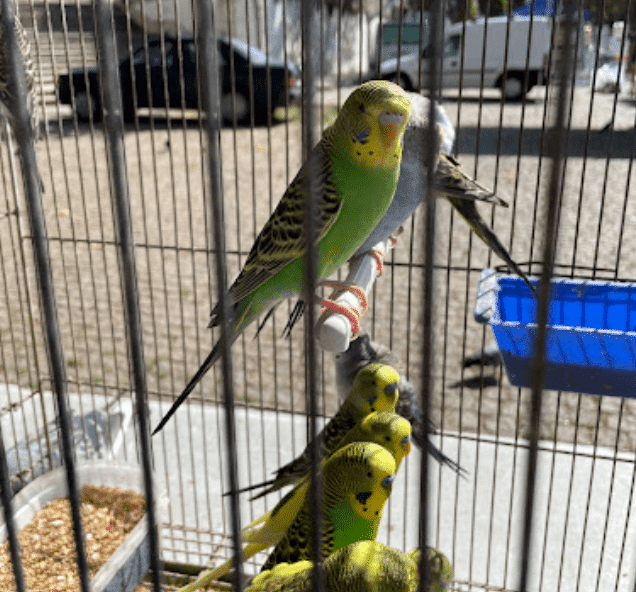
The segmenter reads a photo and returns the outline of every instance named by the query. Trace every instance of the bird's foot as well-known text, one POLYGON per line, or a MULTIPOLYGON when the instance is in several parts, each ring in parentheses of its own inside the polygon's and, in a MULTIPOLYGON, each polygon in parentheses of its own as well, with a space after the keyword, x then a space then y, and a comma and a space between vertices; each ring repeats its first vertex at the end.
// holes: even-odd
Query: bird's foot
MULTIPOLYGON (((381 277, 383 270, 384 260, 387 254, 383 250, 375 249, 371 249, 368 253, 373 256, 376 261, 377 267, 377 275, 381 277)), ((405 231, 402 225, 395 232, 387 238, 390 242, 390 249, 394 248, 397 241, 397 237, 405 231)), ((388 253, 388 247, 387 250, 388 253)))
POLYGON ((360 319, 366 312, 368 308, 368 301, 365 292, 361 287, 341 282, 325 281, 320 283, 337 289, 336 293, 332 294, 331 299, 321 299, 320 302, 323 307, 322 313, 333 314, 340 314, 346 317, 350 321, 352 330, 352 340, 356 339, 360 331, 360 319), (360 307, 352 306, 336 302, 337 298, 347 291, 356 296, 360 304, 360 307))
POLYGON ((369 252, 374 258, 376 262, 377 266, 377 275, 381 277, 383 270, 383 264, 385 257, 385 253, 382 251, 377 249, 373 249, 369 252))

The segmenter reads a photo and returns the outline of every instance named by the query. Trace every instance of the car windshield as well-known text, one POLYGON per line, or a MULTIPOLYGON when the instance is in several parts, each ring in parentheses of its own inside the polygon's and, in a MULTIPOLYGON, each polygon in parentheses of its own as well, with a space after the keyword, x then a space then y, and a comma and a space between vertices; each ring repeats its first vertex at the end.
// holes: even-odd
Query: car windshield
MULTIPOLYGON (((148 49, 148 63, 150 67, 162 67, 163 55, 161 44, 150 45, 148 49)), ((134 65, 141 65, 145 63, 146 52, 144 46, 135 53, 134 60, 134 65)), ((164 44, 166 55, 168 56, 166 60, 166 66, 170 66, 172 62, 171 52, 172 48, 172 43, 166 41, 164 44)))
POLYGON ((242 41, 236 40, 232 40, 232 46, 234 50, 246 60, 250 60, 253 65, 260 65, 265 66, 267 62, 267 55, 259 49, 249 45, 242 41))
MULTIPOLYGON (((443 49, 443 57, 453 57, 459 54, 461 43, 461 35, 452 35, 445 41, 443 49)), ((434 54, 434 49, 432 45, 427 45, 429 46, 425 47, 422 53, 422 58, 427 59, 431 58, 434 54)))

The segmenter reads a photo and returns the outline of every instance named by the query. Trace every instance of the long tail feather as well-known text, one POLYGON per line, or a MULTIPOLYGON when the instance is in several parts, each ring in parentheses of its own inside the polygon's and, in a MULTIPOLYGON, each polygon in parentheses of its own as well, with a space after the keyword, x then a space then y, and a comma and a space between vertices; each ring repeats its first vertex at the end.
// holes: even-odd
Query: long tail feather
POLYGON ((305 304, 303 300, 299 299, 295 304, 290 315, 282 334, 283 338, 289 338, 292 330, 295 325, 300 319, 304 313, 305 308, 305 304))
POLYGON ((457 463, 444 454, 443 452, 432 443, 430 439, 427 439, 427 452, 440 464, 446 465, 459 475, 465 477, 468 472, 464 469, 457 463))
POLYGON ((279 303, 277 303, 269 309, 265 315, 262 321, 257 328, 255 336, 255 338, 260 334, 266 323, 273 314, 276 308, 279 303))
MULTIPOLYGON (((239 494, 243 493, 270 486, 275 483, 275 479, 271 479, 273 480, 266 481, 256 484, 242 488, 237 490, 236 493, 239 494)), ((223 496, 227 496, 231 494, 232 490, 227 492, 223 493, 223 496)))
POLYGON ((532 284, 527 276, 514 261, 508 252, 491 229, 489 228, 481 217, 474 202, 447 197, 447 198, 460 215, 465 219, 472 229, 482 240, 489 247, 508 265, 511 270, 524 280, 534 295, 537 296, 536 288, 532 284))
POLYGON ((437 165, 435 176, 435 186, 441 195, 448 197, 454 197, 466 201, 481 201, 504 207, 508 207, 507 202, 492 192, 481 185, 462 171, 460 163, 450 154, 442 153, 437 165))
MULTIPOLYGON (((269 494, 279 490, 288 485, 292 485, 293 482, 286 480, 282 480, 278 483, 274 480, 271 485, 262 491, 255 495, 249 498, 249 501, 254 501, 263 497, 269 494)), ((260 484, 265 486, 265 483, 260 484)))
POLYGON ((201 379, 207 372, 220 356, 220 351, 219 342, 217 342, 201 366, 165 415, 152 433, 153 436, 160 431, 192 391, 201 379))

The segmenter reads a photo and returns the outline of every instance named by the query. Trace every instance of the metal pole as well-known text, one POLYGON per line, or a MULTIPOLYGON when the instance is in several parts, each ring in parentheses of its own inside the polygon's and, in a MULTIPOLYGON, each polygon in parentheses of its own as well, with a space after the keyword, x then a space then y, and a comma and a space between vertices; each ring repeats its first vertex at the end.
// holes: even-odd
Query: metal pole
POLYGON ((154 573, 153 592, 161 592, 161 581, 162 567, 160 561, 156 511, 153 492, 151 450, 147 407, 147 389, 135 262, 135 256, 132 229, 125 157, 123 142, 123 118, 112 15, 112 6, 109 0, 101 0, 96 3, 96 15, 100 76, 104 106, 104 123, 108 152, 114 208, 114 216, 119 247, 119 258, 125 303, 128 343, 132 377, 135 393, 135 403, 142 457, 142 467, 148 519, 151 566, 154 573))
POLYGON ((567 150, 565 127, 571 78, 568 74, 568 70, 574 59, 574 46, 572 42, 574 29, 574 8, 572 3, 566 3, 566 13, 564 29, 564 42, 561 48, 557 68, 559 91, 554 110, 554 126, 548 131, 547 146, 547 156, 552 159, 552 164, 545 219, 546 229, 544 237, 542 270, 539 288, 539 299, 537 307, 537 328, 534 359, 532 369, 533 378, 530 417, 530 438, 525 489, 524 527, 522 537, 521 569, 518 590, 524 592, 528 589, 529 562, 532 540, 532 525, 537 467, 538 441, 540 434, 543 380, 544 376, 550 280, 553 274, 558 222, 558 211, 563 180, 563 161, 567 150))
POLYGON ((234 591, 241 592, 243 579, 242 548, 240 529, 240 510, 238 498, 238 481, 236 441, 234 415, 234 392, 230 348, 232 344, 233 321, 227 295, 226 258, 223 218, 223 200, 219 135, 220 126, 219 79, 215 25, 213 3, 209 0, 198 0, 197 36, 199 85, 205 117, 205 128, 208 144, 208 162, 211 226, 213 230, 218 298, 220 313, 219 318, 220 332, 221 366, 223 382, 228 473, 230 489, 230 515, 234 561, 234 591))
POLYGON ((315 337, 316 317, 314 303, 317 285, 318 261, 317 241, 318 237, 318 197, 311 181, 317 176, 318 164, 312 156, 312 150, 314 146, 314 117, 313 102, 315 89, 314 84, 314 62, 313 57, 315 28, 313 24, 316 8, 315 0, 303 0, 302 5, 302 32, 303 66, 302 70, 303 104, 303 139, 307 154, 306 169, 303 190, 305 201, 305 221, 304 230, 307 238, 304 274, 304 285, 303 298, 306 303, 305 328, 305 338, 307 369, 307 391, 309 416, 310 460, 310 476, 311 482, 309 498, 312 509, 311 533, 313 549, 312 589, 319 592, 324 589, 324 579, 321 564, 322 535, 321 530, 321 513, 322 489, 318 469, 320 458, 320 447, 316 437, 317 431, 316 417, 317 413, 318 390, 317 353, 315 337))
MULTIPOLYGON (((424 182, 426 189, 425 209, 423 224, 423 245, 424 253, 422 321, 423 331, 421 384, 422 425, 427 425, 430 411, 430 402, 432 386, 433 342, 433 327, 432 323, 435 237, 435 219, 436 193, 434 187, 434 175, 439 147, 439 139, 435 122, 435 104, 438 93, 439 63, 440 49, 442 45, 443 17, 443 3, 437 3, 430 21, 431 45, 432 51, 426 84, 430 96, 428 119, 428 125, 423 152, 426 156, 426 176, 424 182)), ((431 568, 426 551, 427 539, 428 501, 428 473, 429 455, 422 449, 420 469, 419 542, 421 553, 419 568, 420 575, 418 592, 428 591, 431 581, 431 568)))

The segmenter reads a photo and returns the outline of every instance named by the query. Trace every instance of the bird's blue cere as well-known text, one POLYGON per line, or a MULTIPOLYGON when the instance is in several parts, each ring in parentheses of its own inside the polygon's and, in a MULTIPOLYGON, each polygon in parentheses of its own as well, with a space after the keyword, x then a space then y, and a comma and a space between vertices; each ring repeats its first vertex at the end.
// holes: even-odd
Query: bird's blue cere
POLYGON ((398 387, 398 383, 393 383, 386 385, 384 388, 384 392, 388 395, 390 395, 395 392, 398 387))
POLYGON ((386 488, 390 488, 392 485, 395 479, 395 475, 390 475, 385 477, 382 481, 382 486, 386 488))

